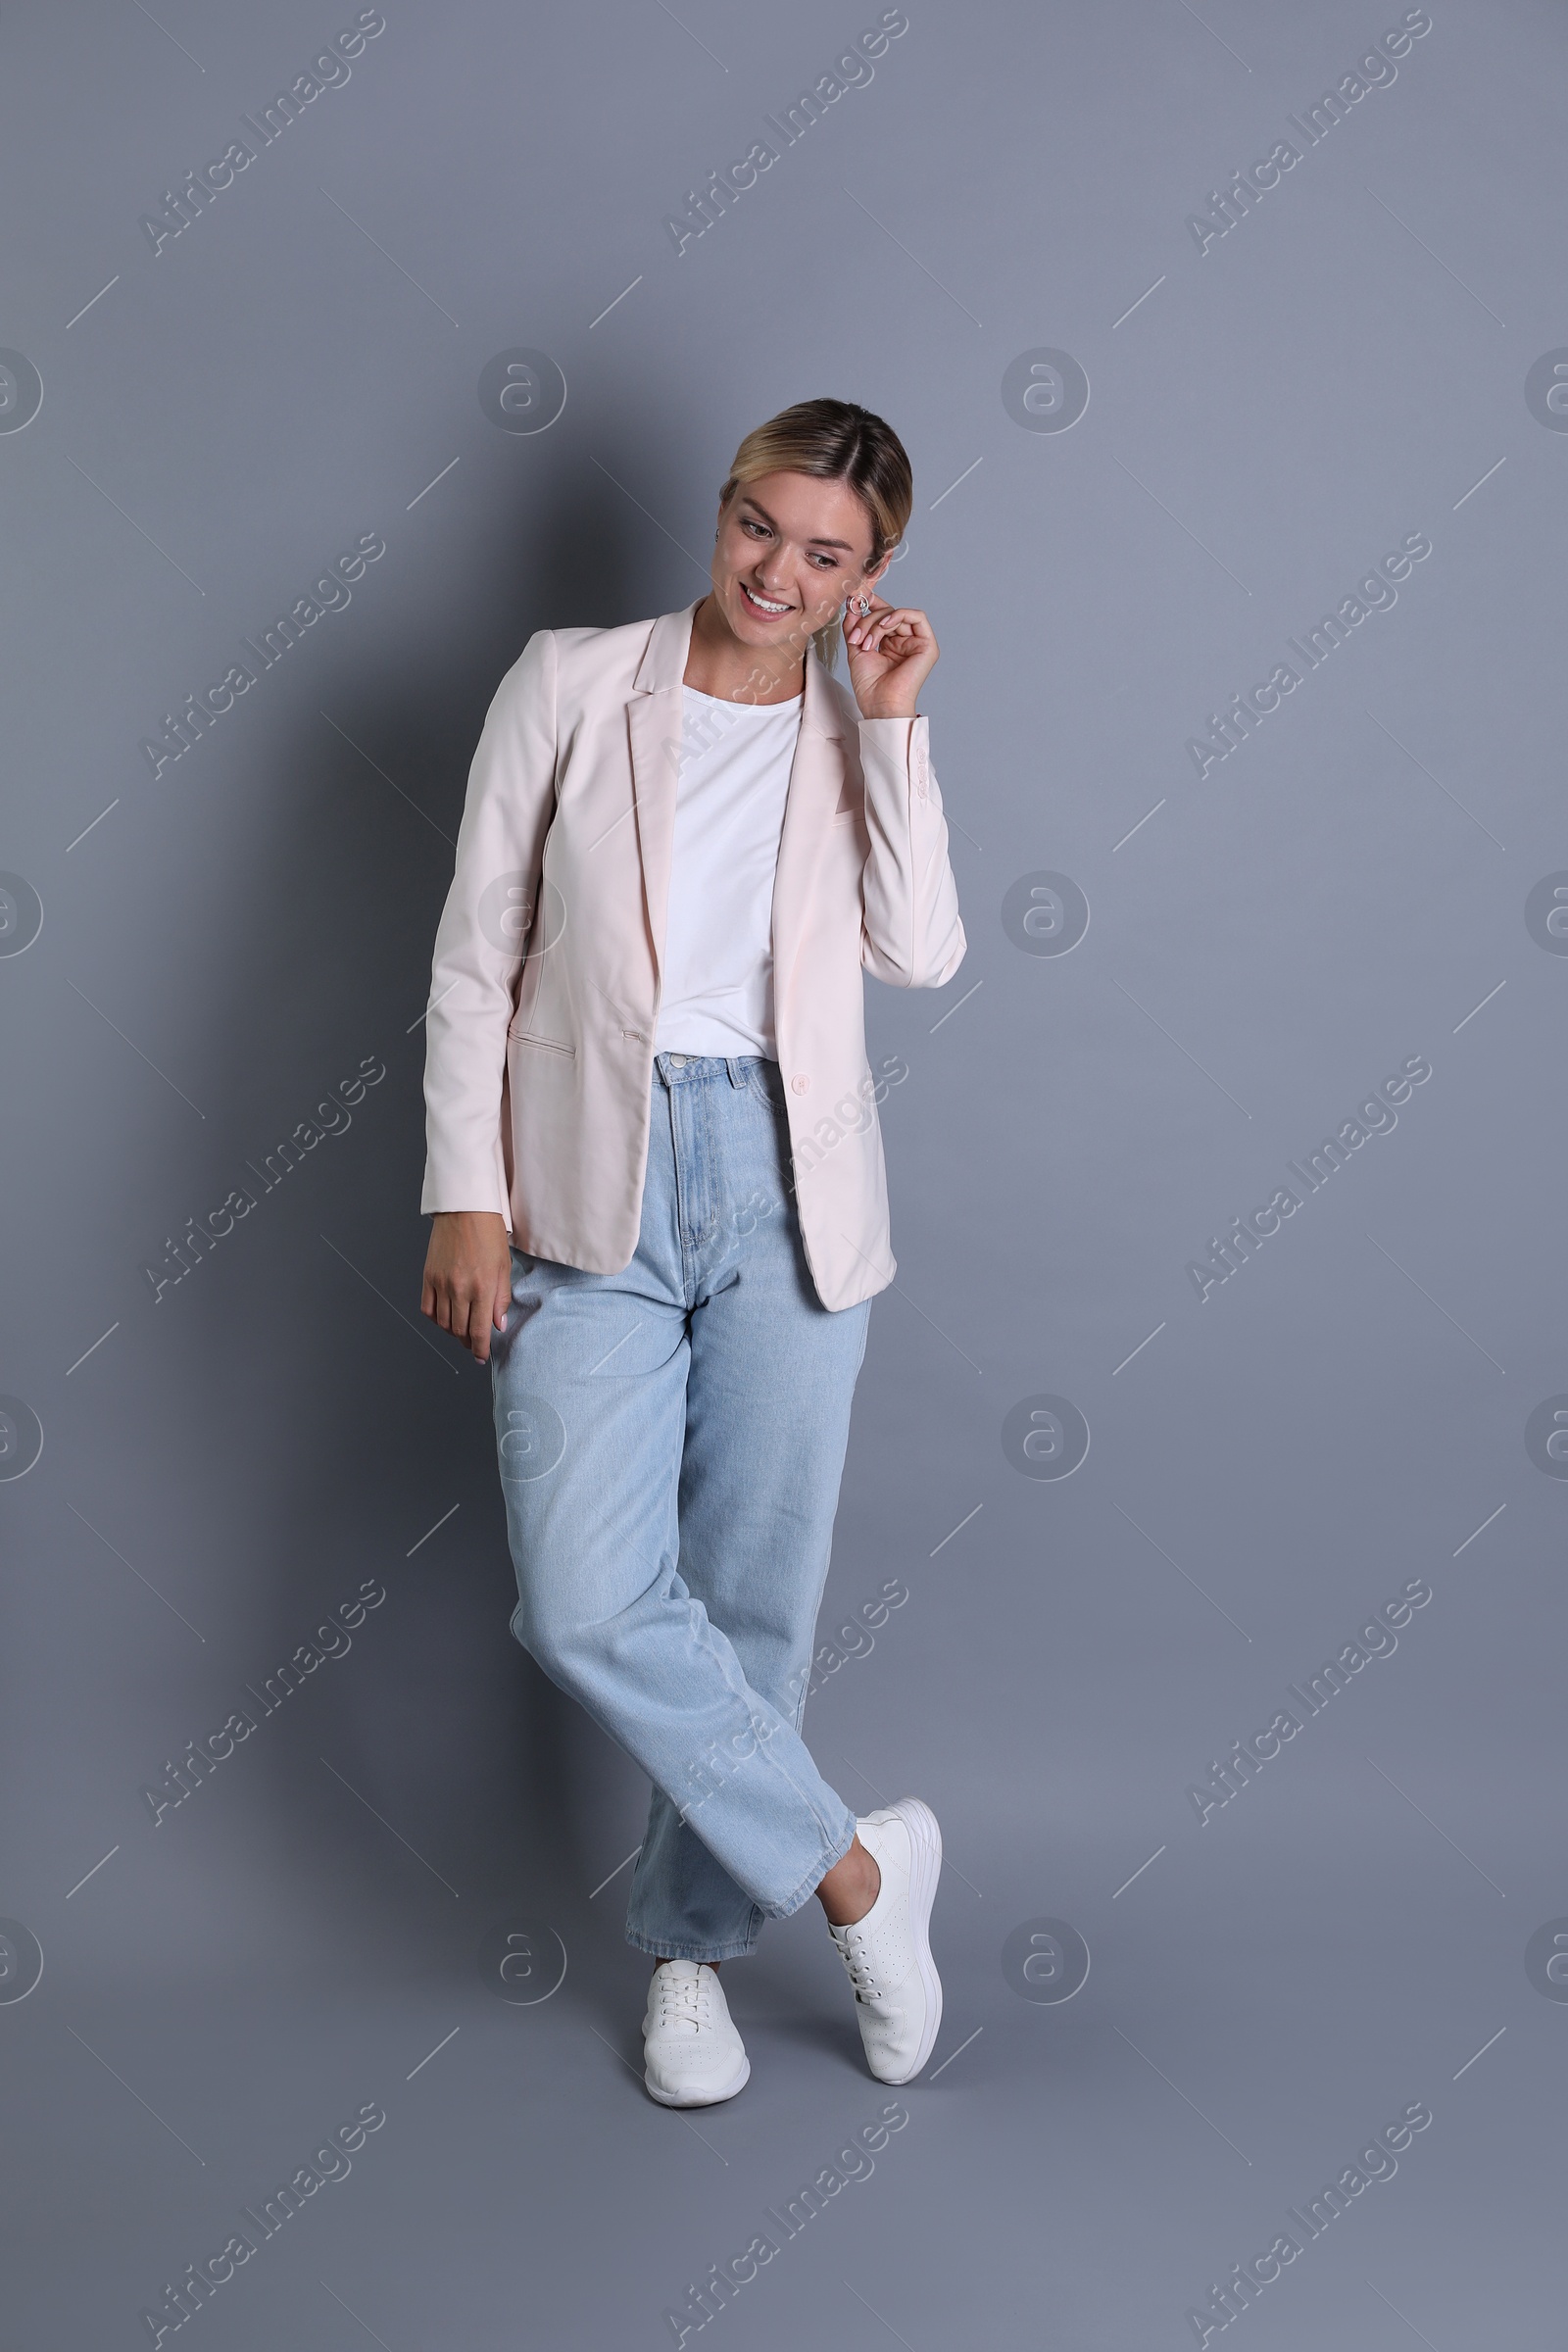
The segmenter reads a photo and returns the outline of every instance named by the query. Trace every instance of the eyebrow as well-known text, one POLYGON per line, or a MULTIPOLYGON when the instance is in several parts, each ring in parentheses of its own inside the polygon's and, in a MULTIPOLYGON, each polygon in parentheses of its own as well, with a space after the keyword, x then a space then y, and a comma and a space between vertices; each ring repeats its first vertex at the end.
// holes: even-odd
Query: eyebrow
MULTIPOLYGON (((758 500, 749 494, 743 494, 742 504, 751 507, 772 529, 777 530, 777 524, 758 500)), ((822 536, 818 536, 809 541, 809 545, 839 549, 852 554, 856 552, 851 543, 822 536)))

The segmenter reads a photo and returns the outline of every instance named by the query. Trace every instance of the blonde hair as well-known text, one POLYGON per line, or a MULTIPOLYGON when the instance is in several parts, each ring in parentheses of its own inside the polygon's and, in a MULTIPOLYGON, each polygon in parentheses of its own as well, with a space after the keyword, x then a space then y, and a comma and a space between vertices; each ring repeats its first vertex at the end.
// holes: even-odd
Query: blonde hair
MULTIPOLYGON (((737 487, 773 471, 788 470, 821 479, 844 481, 860 503, 872 527, 871 566, 899 545, 912 510, 912 475, 908 458, 897 434, 882 418, 858 405, 824 397, 793 405, 752 430, 741 442, 720 494, 720 509, 726 509, 737 487)), ((834 668, 841 640, 841 628, 837 619, 812 635, 812 645, 825 667, 834 668)))

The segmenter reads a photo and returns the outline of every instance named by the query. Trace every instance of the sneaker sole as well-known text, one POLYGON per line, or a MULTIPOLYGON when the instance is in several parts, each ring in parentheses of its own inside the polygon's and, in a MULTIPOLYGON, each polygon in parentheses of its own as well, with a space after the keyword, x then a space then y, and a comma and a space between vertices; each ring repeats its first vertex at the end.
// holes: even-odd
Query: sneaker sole
POLYGON ((901 2083, 911 2081, 923 2070, 931 2055, 940 2028, 943 1998, 940 1979, 930 1950, 928 1926, 942 1864, 942 1837, 935 1815, 922 1800, 906 1796, 888 1809, 905 1823, 911 1844, 909 1896, 911 1926, 915 1934, 919 1972, 928 2006, 925 2027, 914 2062, 904 2075, 885 2079, 901 2083))
POLYGON ((667 2093, 655 2088, 645 2078, 645 2087, 652 2098, 666 2107, 679 2108, 720 2103, 736 2095, 749 2080, 750 2070, 749 2057, 743 2052, 738 2074, 727 2086, 713 2091, 706 2091, 697 2096, 667 2093))

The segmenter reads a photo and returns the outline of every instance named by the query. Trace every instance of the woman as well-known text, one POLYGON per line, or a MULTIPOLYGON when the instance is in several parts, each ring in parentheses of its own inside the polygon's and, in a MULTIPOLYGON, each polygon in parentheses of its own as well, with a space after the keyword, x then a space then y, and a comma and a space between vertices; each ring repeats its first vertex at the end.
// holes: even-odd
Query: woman
POLYGON ((617 628, 537 631, 500 685, 477 748, 434 960, 427 1023, 424 1311, 491 1367, 500 1468, 519 1595, 512 1632, 655 1783, 628 1905, 627 1940, 657 1958, 644 2023, 647 2089, 679 2107, 733 2097, 751 2071, 715 1972, 815 1892, 853 1984, 870 2072, 898 2084, 928 2062, 942 2003, 926 1932, 942 1855, 937 1821, 914 1797, 858 1820, 814 1766, 800 1731, 870 1298, 894 1277, 875 1084, 865 1058, 861 974, 922 988, 947 982, 966 948, 917 694, 939 653, 924 613, 874 597, 913 503, 908 460, 892 428, 861 407, 823 398, 789 408, 744 439, 720 495, 710 592, 686 610, 617 628), (841 616, 853 696, 829 674, 841 616))

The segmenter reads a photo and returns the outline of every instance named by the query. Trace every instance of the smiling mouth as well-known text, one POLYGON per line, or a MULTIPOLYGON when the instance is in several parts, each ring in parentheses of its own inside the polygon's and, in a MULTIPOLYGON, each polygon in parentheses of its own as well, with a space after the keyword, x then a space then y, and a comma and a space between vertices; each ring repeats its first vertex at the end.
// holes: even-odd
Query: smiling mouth
POLYGON ((740 589, 749 606, 763 619, 776 619, 782 617, 794 609, 791 605, 760 599, 741 582, 740 589))

